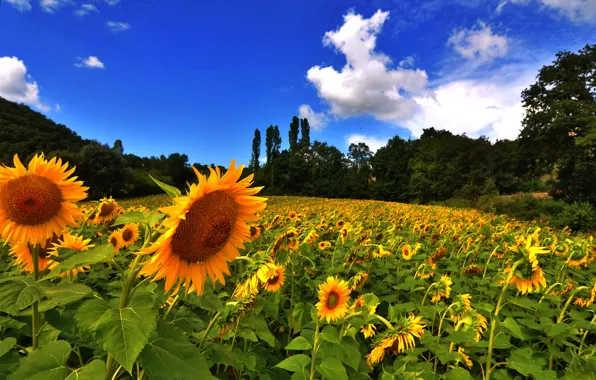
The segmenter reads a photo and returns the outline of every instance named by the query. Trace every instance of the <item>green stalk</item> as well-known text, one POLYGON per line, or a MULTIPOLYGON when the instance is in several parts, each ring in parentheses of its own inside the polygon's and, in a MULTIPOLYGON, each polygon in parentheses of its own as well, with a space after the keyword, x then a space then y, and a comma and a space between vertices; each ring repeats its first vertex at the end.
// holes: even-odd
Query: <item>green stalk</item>
MULTIPOLYGON (((580 357, 581 357, 581 353, 584 342, 587 336, 589 331, 587 330, 586 330, 583 335, 579 346, 577 356, 580 357)), ((594 323, 596 320, 596 313, 590 323, 590 325, 594 324, 594 323)))
MULTIPOLYGON (((38 338, 40 321, 40 317, 38 309, 39 304, 38 300, 32 304, 32 349, 36 350, 38 346, 38 338)), ((35 244, 32 248, 33 275, 34 281, 38 281, 39 277, 39 269, 38 265, 39 257, 39 245, 35 244)))
POLYGON ((315 365, 317 352, 318 351, 319 329, 319 318, 317 318, 316 321, 316 327, 315 334, 312 351, 311 356, 311 358, 310 380, 314 380, 315 365))
POLYGON ((425 293, 425 294, 421 303, 421 306, 423 306, 426 298, 430 289, 434 287, 435 286, 437 286, 437 283, 435 282, 433 283, 428 287, 426 292, 425 293))
POLYGON ((210 331, 219 317, 221 316, 221 312, 217 312, 211 320, 210 319, 209 325, 208 325, 199 347, 199 351, 202 351, 203 348, 210 331))
POLYGON ((486 366, 486 375, 485 379, 490 380, 491 373, 492 369, 492 354, 494 343, 494 331, 498 322, 498 316, 501 309, 504 296, 514 274, 516 269, 522 262, 522 260, 518 260, 520 261, 515 262, 503 286, 494 314, 491 318, 491 326, 486 366))

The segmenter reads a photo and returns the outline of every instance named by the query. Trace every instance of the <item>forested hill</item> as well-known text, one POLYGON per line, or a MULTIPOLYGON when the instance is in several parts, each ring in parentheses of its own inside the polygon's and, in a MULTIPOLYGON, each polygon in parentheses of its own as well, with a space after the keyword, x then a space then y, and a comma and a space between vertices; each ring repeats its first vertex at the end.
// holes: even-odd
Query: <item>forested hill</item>
POLYGON ((63 124, 58 124, 40 113, 33 110, 25 105, 12 102, 0 97, 0 163, 10 163, 15 153, 19 153, 24 158, 41 151, 46 152, 64 150, 78 150, 90 142, 83 139, 63 124))

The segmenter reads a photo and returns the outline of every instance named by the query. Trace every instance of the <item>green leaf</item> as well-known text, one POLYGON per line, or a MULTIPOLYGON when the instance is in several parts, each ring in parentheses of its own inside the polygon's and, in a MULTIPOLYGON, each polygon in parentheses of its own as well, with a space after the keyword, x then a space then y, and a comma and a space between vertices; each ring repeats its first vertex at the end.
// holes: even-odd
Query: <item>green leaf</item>
POLYGON ((164 183, 156 179, 149 174, 149 177, 171 198, 175 198, 181 195, 181 191, 175 187, 164 183))
POLYGON ((340 342, 339 334, 336 328, 330 325, 326 325, 320 335, 320 339, 334 343, 340 343, 340 342))
POLYGON ((92 289, 82 284, 65 282, 61 282, 56 286, 49 288, 45 288, 45 295, 53 301, 60 305, 65 305, 69 303, 77 301, 82 298, 92 293, 92 289))
POLYGON ((17 342, 16 338, 10 337, 9 337, 1 341, 0 342, 0 357, 2 356, 8 352, 15 346, 17 342))
POLYGON ((263 318, 254 318, 251 323, 251 327, 255 331, 257 336, 262 340, 269 344, 270 346, 275 347, 276 339, 274 335, 270 331, 266 322, 263 318))
POLYGON ((81 329, 92 333, 96 341, 122 365, 127 371, 131 372, 134 363, 148 341, 151 333, 154 329, 157 311, 153 308, 153 298, 145 294, 133 298, 128 307, 122 308, 111 308, 107 302, 102 300, 91 300, 84 303, 77 313, 76 318, 81 329))
POLYGON ((305 304, 300 302, 295 305, 292 313, 293 319, 293 324, 291 324, 292 330, 296 332, 300 332, 303 326, 307 324, 311 319, 311 314, 312 304, 305 304))
POLYGON ((18 296, 16 301, 16 305, 19 310, 22 310, 30 306, 34 303, 40 300, 43 296, 43 290, 35 284, 31 284, 23 289, 18 296))
POLYGON ((475 343, 475 332, 473 331, 466 331, 468 332, 460 331, 455 331, 445 338, 449 341, 460 344, 470 344, 475 343))
POLYGON ((26 324, 22 322, 12 318, 8 317, 0 317, 0 327, 7 329, 20 329, 25 326, 26 326, 26 324))
POLYGON ((101 360, 94 360, 86 365, 72 372, 65 380, 104 380, 105 378, 106 370, 105 366, 106 366, 105 362, 101 360))
POLYGON ((508 317, 507 317, 503 323, 502 321, 502 325, 506 327, 515 337, 519 339, 524 340, 526 339, 526 335, 524 331, 520 325, 519 325, 515 319, 508 317))
POLYGON ((300 336, 292 340, 285 348, 287 350, 309 350, 313 347, 312 346, 304 337, 300 336))
POLYGON ((65 341, 54 341, 34 351, 20 360, 20 365, 17 371, 12 374, 8 379, 13 380, 63 380, 70 374, 71 370, 66 367, 66 363, 71 352, 71 347, 69 343, 65 341))
POLYGON ((56 277, 61 273, 68 271, 81 266, 90 265, 111 260, 114 254, 114 247, 110 244, 95 247, 71 257, 61 263, 42 279, 43 280, 51 279, 56 277))
POLYGON ((311 363, 311 359, 309 356, 302 354, 297 354, 299 355, 294 355, 284 360, 276 365, 276 367, 284 369, 291 372, 302 372, 305 367, 311 363))
POLYGON ((460 368, 454 368, 450 369, 445 378, 445 380, 467 380, 472 379, 472 377, 468 371, 463 368, 458 367, 460 368))
POLYGON ((340 360, 334 357, 328 356, 323 361, 317 368, 317 371, 325 378, 332 380, 348 380, 348 376, 345 368, 340 360))
POLYGON ((524 376, 528 376, 542 373, 542 369, 540 365, 534 361, 532 357, 533 353, 530 348, 525 348, 523 349, 519 349, 512 351, 507 361, 508 367, 514 369, 524 376))
POLYGON ((149 342, 140 354, 140 359, 147 374, 150 379, 215 379, 211 374, 208 364, 196 346, 190 343, 186 337, 179 330, 163 321, 159 321, 157 330, 152 336, 149 342))
POLYGON ((30 277, 20 276, 22 277, 12 277, 0 280, 0 311, 17 316, 21 310, 17 307, 17 301, 22 291, 33 284, 33 279, 30 277))
POLYGON ((192 304, 208 310, 213 311, 219 312, 223 311, 225 307, 221 299, 215 294, 211 288, 206 288, 202 295, 198 297, 195 293, 187 295, 187 301, 192 304))

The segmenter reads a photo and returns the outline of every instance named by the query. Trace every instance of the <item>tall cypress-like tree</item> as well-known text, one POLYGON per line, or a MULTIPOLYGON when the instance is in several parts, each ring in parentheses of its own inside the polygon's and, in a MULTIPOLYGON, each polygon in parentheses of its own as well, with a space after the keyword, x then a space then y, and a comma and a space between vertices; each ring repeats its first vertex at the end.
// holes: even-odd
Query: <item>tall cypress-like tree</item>
POLYGON ((294 116, 291 123, 290 122, 289 139, 290 152, 294 152, 297 150, 298 144, 298 137, 300 125, 300 120, 298 117, 294 116))
POLYGON ((278 126, 276 125, 273 130, 272 141, 273 142, 272 149, 272 156, 274 157, 279 156, 281 147, 282 140, 278 126))
POLYGON ((272 162, 273 155, 274 139, 274 127, 271 125, 267 128, 266 133, 266 143, 265 141, 266 148, 266 152, 267 164, 271 164, 272 162))
POLYGON ((306 148, 310 147, 310 126, 307 118, 304 118, 300 120, 301 126, 301 131, 302 137, 301 135, 300 145, 302 148, 306 148))
POLYGON ((118 154, 122 155, 124 154, 124 150, 122 140, 118 139, 114 142, 112 149, 113 150, 117 152, 118 154))
POLYGON ((251 169, 255 172, 259 169, 260 165, 259 166, 259 161, 261 145, 261 134, 258 128, 254 130, 254 137, 252 143, 252 154, 250 164, 251 169))

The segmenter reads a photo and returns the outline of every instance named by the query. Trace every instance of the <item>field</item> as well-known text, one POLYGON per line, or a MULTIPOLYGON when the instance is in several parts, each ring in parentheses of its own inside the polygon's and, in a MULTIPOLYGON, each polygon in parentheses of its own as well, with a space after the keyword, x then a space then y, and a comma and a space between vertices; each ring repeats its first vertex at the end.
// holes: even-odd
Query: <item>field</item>
MULTIPOLYGON (((265 379, 438 379, 519 379, 594 378, 596 344, 593 301, 596 295, 593 265, 596 249, 591 238, 471 210, 381 202, 288 197, 271 197, 257 220, 249 222, 251 238, 236 260, 228 264, 230 273, 222 276, 214 265, 203 277, 221 278, 215 285, 208 279, 199 297, 197 282, 158 280, 145 269, 138 274, 136 269, 157 256, 140 255, 164 228, 159 207, 173 204, 167 195, 111 203, 110 217, 93 224, 89 220, 77 232, 90 240, 84 248, 62 244, 53 255, 38 256, 45 265, 35 282, 15 265, 15 258, 23 258, 4 247, 0 283, 0 378, 21 379, 160 379, 254 378, 265 379), (126 248, 115 238, 120 227, 135 225, 139 236, 126 248)), ((97 202, 83 205, 88 219, 99 214, 97 202)))

